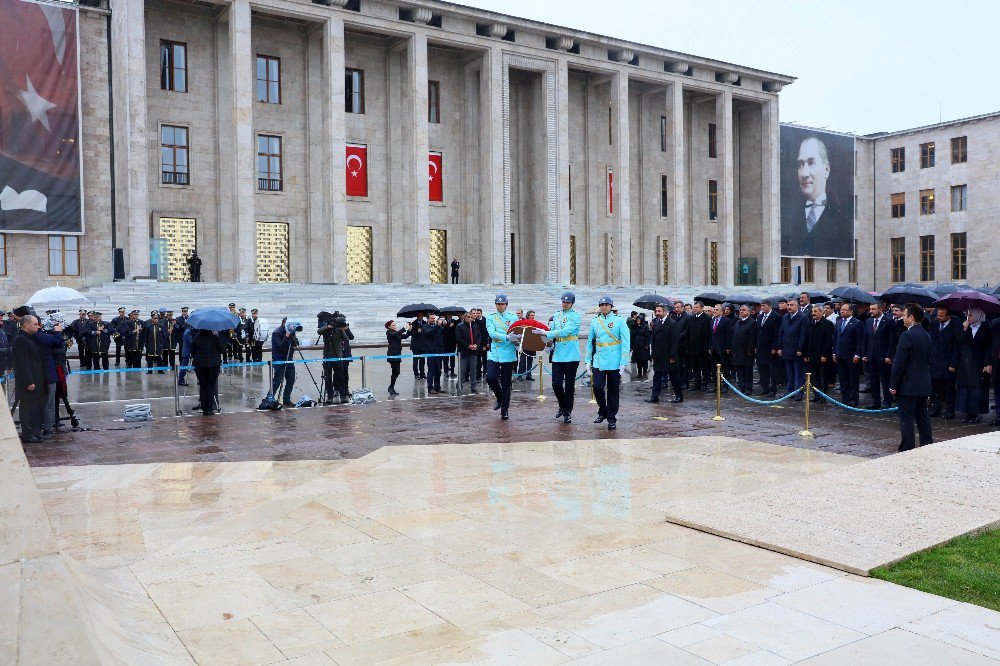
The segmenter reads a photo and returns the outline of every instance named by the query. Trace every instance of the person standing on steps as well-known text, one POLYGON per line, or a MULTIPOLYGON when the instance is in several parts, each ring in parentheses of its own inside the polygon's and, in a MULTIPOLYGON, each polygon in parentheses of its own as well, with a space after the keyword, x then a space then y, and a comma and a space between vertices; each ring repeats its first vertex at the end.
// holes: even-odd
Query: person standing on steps
POLYGON ((451 284, 459 284, 459 276, 460 264, 456 256, 451 263, 451 284))
POLYGON ((607 420, 608 430, 616 430, 621 378, 628 366, 627 351, 630 347, 630 334, 625 319, 612 313, 613 299, 609 296, 604 296, 599 301, 600 314, 591 321, 587 345, 586 366, 592 377, 592 384, 598 407, 598 415, 594 423, 600 423, 607 420))

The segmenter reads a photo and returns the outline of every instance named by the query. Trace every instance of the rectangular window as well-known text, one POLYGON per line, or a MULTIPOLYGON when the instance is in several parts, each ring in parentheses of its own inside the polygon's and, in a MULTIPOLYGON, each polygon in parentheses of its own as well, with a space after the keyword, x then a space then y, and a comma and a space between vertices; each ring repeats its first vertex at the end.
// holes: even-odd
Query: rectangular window
POLYGON ((6 252, 6 234, 0 233, 0 275, 7 275, 6 252))
POLYGON ((854 258, 849 261, 848 264, 849 275, 848 276, 848 282, 857 283, 857 252, 858 242, 856 239, 854 242, 854 258))
POLYGON ((905 147, 900 147, 891 149, 891 169, 892 173, 901 173, 905 171, 905 147))
POLYGON ((708 180, 708 195, 709 217, 710 220, 717 220, 718 214, 718 198, 717 181, 713 180, 708 180))
POLYGON ((963 232, 961 233, 951 233, 952 262, 952 280, 967 280, 967 234, 963 232))
POLYGON ((257 140, 257 165, 258 191, 279 191, 283 190, 282 171, 282 136, 258 135, 257 140))
POLYGON ((712 123, 709 123, 708 128, 708 156, 711 158, 717 158, 716 143, 716 124, 712 123))
POLYGON ((612 217, 614 210, 614 198, 613 175, 613 171, 610 166, 607 169, 607 215, 612 217))
POLYGON ((49 276, 80 276, 79 250, 79 236, 49 236, 49 276))
POLYGON ((256 55, 256 85, 257 101, 262 103, 281 104, 280 91, 280 58, 262 55, 256 55))
POLYGON ((935 237, 932 235, 920 236, 920 280, 926 282, 935 280, 935 237))
POLYGON ((175 185, 190 185, 190 179, 188 153, 189 149, 188 136, 188 129, 184 127, 165 125, 161 127, 161 183, 175 185))
POLYGON ((967 185, 963 185, 951 186, 951 211, 956 212, 967 210, 967 185))
POLYGON ((804 261, 804 281, 808 283, 813 283, 815 280, 815 260, 812 258, 805 258, 804 261))
POLYGON ((365 114, 364 93, 364 70, 347 68, 345 71, 345 113, 361 114, 365 114))
POLYGON ((573 209, 573 193, 572 168, 572 164, 569 164, 568 167, 568 207, 571 212, 573 209))
POLYGON ((891 269, 891 282, 901 282, 905 281, 906 270, 905 269, 905 238, 890 238, 891 269))
POLYGON ((962 136, 960 137, 951 138, 951 158, 952 164, 963 163, 967 162, 967 136, 962 136))
POLYGON ((893 193, 891 196, 891 218, 896 219, 905 217, 905 193, 893 193))
POLYGON ((440 123, 440 81, 428 81, 428 123, 440 123))
POLYGON ((833 259, 827 259, 826 278, 827 282, 831 283, 835 283, 837 280, 837 260, 833 259))
POLYGON ((783 283, 791 283, 791 259, 787 257, 782 257, 780 261, 780 281, 783 283))
POLYGON ((666 152, 667 148, 667 120, 666 116, 660 116, 660 146, 661 152, 666 152))
POLYGON ((661 175, 661 180, 660 205, 661 209, 660 214, 664 218, 668 216, 668 179, 667 175, 661 175))
POLYGON ((931 168, 935 166, 935 142, 920 144, 921 154, 921 168, 931 168))
POLYGON ((612 145, 612 141, 613 137, 612 132, 612 128, 613 124, 612 119, 613 118, 612 113, 612 108, 610 105, 608 108, 608 145, 612 145))
POLYGON ((187 47, 184 43, 165 41, 161 42, 161 89, 178 92, 187 92, 187 60, 186 53, 187 47))
POLYGON ((928 190, 921 190, 919 194, 920 198, 920 215, 931 215, 935 213, 935 196, 933 188, 928 190))

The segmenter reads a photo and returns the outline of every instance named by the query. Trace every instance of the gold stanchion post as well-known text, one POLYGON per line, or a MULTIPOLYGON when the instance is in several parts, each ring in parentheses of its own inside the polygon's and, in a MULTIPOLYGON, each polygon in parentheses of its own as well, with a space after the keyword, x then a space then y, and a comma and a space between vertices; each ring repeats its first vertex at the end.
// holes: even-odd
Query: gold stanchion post
POLYGON ((543 392, 544 378, 544 361, 543 352, 537 356, 538 360, 539 374, 539 394, 537 398, 538 401, 543 401, 547 399, 543 392))
POLYGON ((716 378, 716 415, 711 419, 714 421, 723 421, 726 419, 721 414, 721 364, 717 364, 716 369, 717 369, 716 378))
POLYGON ((810 430, 810 425, 809 421, 810 417, 811 393, 811 373, 806 373, 805 377, 804 400, 805 407, 804 426, 804 430, 800 431, 800 436, 807 439, 815 437, 810 430))

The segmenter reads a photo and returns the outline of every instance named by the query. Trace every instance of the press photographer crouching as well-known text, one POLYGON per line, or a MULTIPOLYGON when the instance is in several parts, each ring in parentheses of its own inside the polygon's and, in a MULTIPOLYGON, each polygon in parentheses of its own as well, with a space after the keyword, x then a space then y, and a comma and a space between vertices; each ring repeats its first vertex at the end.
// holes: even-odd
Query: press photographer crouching
MULTIPOLYGON (((351 354, 349 341, 353 338, 346 317, 338 311, 331 313, 325 311, 318 314, 318 328, 317 333, 323 338, 323 358, 327 359, 342 358, 349 358, 351 354)), ((337 397, 341 403, 350 402, 348 387, 348 374, 349 368, 348 361, 325 361, 323 365, 324 377, 324 389, 322 399, 325 404, 334 404, 337 397)))
POLYGON ((273 376, 271 395, 277 398, 283 381, 285 385, 283 393, 282 406, 294 406, 291 400, 291 395, 295 381, 295 368, 292 362, 295 349, 298 344, 296 333, 303 330, 302 324, 295 320, 288 321, 283 319, 282 324, 273 331, 271 337, 273 376), (287 361, 289 363, 275 363, 287 361))

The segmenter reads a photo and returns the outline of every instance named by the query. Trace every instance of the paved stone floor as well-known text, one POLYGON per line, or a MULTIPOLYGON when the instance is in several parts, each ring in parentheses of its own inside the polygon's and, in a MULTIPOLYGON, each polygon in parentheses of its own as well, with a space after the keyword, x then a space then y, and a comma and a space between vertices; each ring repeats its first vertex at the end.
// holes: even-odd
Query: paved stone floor
MULTIPOLYGON (((46 511, 105 649, 128 663, 289 664, 439 664, 443 663, 576 664, 997 663, 1000 656, 1000 613, 850 574, 664 522, 665 513, 680 500, 738 495, 862 464, 862 457, 711 436, 504 443, 475 443, 502 430, 475 432, 468 417, 445 429, 430 420, 420 445, 384 446, 359 459, 225 462, 170 462, 33 468, 46 511)), ((351 428, 350 409, 309 412, 332 428, 351 428)), ((267 440, 254 416, 228 415, 211 420, 243 418, 243 438, 267 440)), ((295 415, 280 414, 291 430, 281 449, 304 430, 295 415)), ((429 400, 436 410, 464 400, 429 400)))

